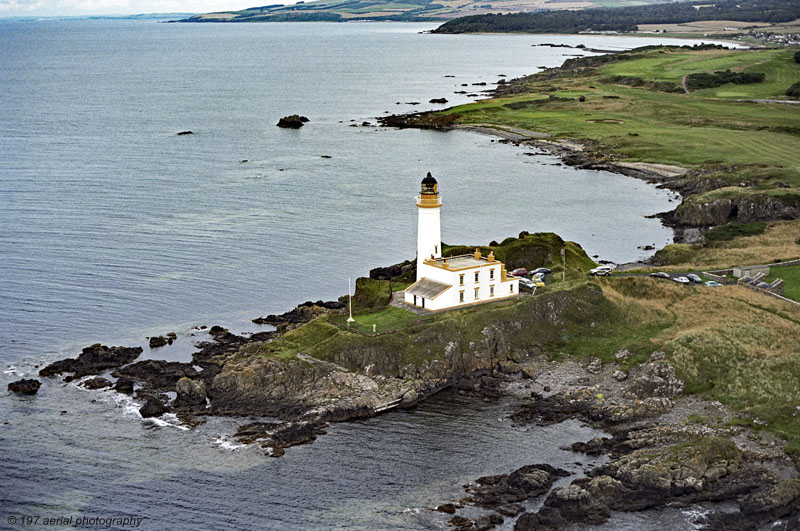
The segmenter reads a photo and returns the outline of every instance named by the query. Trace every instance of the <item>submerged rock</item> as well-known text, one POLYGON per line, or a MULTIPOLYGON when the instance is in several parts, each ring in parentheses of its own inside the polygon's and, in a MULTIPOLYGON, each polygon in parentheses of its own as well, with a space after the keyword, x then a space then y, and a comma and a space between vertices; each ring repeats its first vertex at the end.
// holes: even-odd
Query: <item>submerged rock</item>
POLYGON ((105 378, 101 377, 97 377, 86 380, 79 385, 87 389, 94 390, 107 388, 113 386, 112 382, 105 378))
POLYGON ((22 379, 8 384, 8 390, 20 394, 29 395, 33 395, 37 393, 41 385, 40 381, 33 379, 22 379))

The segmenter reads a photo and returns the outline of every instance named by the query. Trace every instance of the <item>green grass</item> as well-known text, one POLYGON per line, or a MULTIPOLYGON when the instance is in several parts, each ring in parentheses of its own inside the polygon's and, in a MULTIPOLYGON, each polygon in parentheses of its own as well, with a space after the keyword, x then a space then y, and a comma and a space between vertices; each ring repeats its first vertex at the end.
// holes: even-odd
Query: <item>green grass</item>
POLYGON ((800 266, 787 266, 785 267, 773 267, 770 271, 770 275, 764 280, 771 283, 771 282, 778 278, 784 279, 784 296, 793 300, 800 302, 800 266))
MULTIPOLYGON (((378 333, 402 329, 412 325, 421 319, 422 317, 409 311, 394 306, 390 306, 380 310, 352 315, 355 321, 349 326, 364 333, 373 333, 373 323, 378 333)), ((348 315, 340 315, 333 318, 339 323, 346 326, 348 315)))
POLYGON ((710 162, 742 165, 729 177, 733 180, 745 178, 757 167, 762 174, 779 170, 790 184, 800 188, 800 110, 777 104, 762 104, 732 101, 741 98, 781 98, 787 87, 800 79, 800 66, 793 61, 791 51, 785 49, 750 51, 713 50, 700 52, 676 49, 646 51, 643 58, 615 62, 578 73, 561 73, 557 79, 547 76, 531 76, 518 82, 527 92, 504 98, 493 99, 453 108, 447 112, 458 114, 458 123, 477 123, 516 127, 549 133, 560 138, 595 141, 605 147, 598 152, 629 161, 675 164, 684 167, 699 167, 710 162), (752 85, 727 85, 686 95, 613 84, 606 81, 613 75, 640 77, 648 82, 667 82, 675 84, 687 73, 727 69, 761 72, 767 75, 766 82, 752 85), (547 94, 571 100, 547 99, 547 94), (577 102, 578 95, 586 96, 586 102, 577 102), (618 96, 617 100, 603 96, 618 96))
POLYGON ((324 318, 319 318, 286 333, 276 340, 258 347, 257 354, 283 360, 294 358, 300 352, 306 353, 320 347, 339 334, 341 330, 324 318))

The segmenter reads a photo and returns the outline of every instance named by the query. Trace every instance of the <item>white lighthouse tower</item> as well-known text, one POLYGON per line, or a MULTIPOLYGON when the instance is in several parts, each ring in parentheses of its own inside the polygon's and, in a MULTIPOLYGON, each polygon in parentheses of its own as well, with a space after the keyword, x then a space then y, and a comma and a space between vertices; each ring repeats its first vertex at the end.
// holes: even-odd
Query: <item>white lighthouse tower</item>
POLYGON ((417 281, 421 278, 423 260, 434 258, 441 258, 441 236, 440 211, 442 204, 438 192, 438 184, 429 171, 426 176, 421 182, 421 191, 416 203, 418 210, 417 267, 417 281))

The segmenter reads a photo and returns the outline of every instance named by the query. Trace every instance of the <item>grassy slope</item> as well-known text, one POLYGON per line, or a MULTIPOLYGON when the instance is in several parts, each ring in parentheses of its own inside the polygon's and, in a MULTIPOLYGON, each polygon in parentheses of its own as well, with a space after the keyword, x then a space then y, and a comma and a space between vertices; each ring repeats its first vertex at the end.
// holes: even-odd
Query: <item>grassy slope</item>
POLYGON ((628 363, 641 362, 654 350, 663 350, 687 385, 687 391, 716 399, 741 411, 744 419, 766 422, 766 428, 789 439, 789 451, 800 452, 800 419, 792 414, 800 401, 800 313, 799 308, 739 287, 710 288, 677 285, 646 278, 600 280, 605 295, 616 307, 608 327, 603 327, 600 334, 575 338, 560 352, 573 355, 596 355, 610 362, 618 348, 627 348, 637 355, 628 363))
POLYGON ((659 268, 668 271, 684 271, 688 269, 724 269, 739 265, 765 263, 800 258, 800 220, 770 223, 763 234, 736 238, 729 241, 710 242, 706 247, 697 247, 685 244, 672 244, 657 252, 657 257, 670 264, 659 268))
POLYGON ((750 178, 751 172, 766 181, 764 168, 774 169, 795 187, 800 187, 800 138, 796 130, 800 125, 800 109, 777 104, 761 104, 732 101, 738 98, 779 98, 789 85, 800 80, 800 66, 792 60, 793 50, 785 49, 750 51, 711 50, 695 51, 668 49, 648 51, 643 58, 616 62, 583 73, 564 73, 554 80, 544 76, 531 76, 521 81, 528 92, 453 108, 447 112, 459 114, 459 123, 483 123, 513 126, 550 133, 558 137, 598 142, 606 153, 613 154, 624 160, 674 164, 686 167, 698 167, 704 164, 742 164, 731 178, 750 178), (687 94, 665 92, 616 84, 608 79, 612 76, 629 76, 642 78, 646 82, 660 82, 678 85, 683 75, 693 72, 723 70, 727 68, 736 71, 755 71, 767 73, 765 83, 750 85, 728 85, 687 94), (586 96, 586 102, 578 103, 577 96, 586 96), (550 95, 569 100, 547 100, 550 95))

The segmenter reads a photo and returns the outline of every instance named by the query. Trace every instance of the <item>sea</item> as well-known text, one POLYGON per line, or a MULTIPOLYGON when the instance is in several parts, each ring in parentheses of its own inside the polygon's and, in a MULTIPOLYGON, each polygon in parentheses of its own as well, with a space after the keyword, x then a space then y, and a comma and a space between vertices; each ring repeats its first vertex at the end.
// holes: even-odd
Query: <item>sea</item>
MULTIPOLYGON (((110 391, 90 391, 49 378, 35 397, 21 397, 5 391, 8 382, 35 375, 43 364, 76 355, 89 344, 144 345, 143 358, 189 361, 195 344, 209 337, 197 327, 222 325, 239 334, 268 329, 250 323, 257 316, 285 311, 306 300, 333 299, 348 292, 350 282, 375 268, 415 257, 415 193, 427 171, 437 177, 443 199, 442 233, 445 243, 479 245, 527 231, 549 231, 581 244, 591 256, 620 263, 647 258, 645 247, 671 243, 673 233, 650 215, 674 208, 678 197, 644 182, 612 173, 566 167, 553 156, 474 133, 375 128, 377 116, 445 107, 481 99, 498 82, 559 65, 569 57, 672 41, 658 37, 497 35, 430 35, 434 24, 400 23, 171 24, 137 20, 0 19, 0 434, 0 529, 20 529, 29 519, 87 518, 79 528, 128 529, 105 518, 141 518, 139 529, 447 529, 447 516, 429 509, 464 496, 464 483, 542 461, 579 473, 600 463, 563 448, 599 433, 575 420, 546 428, 514 426, 508 418, 509 402, 480 402, 447 390, 412 410, 333 426, 313 444, 289 449, 282 458, 267 458, 259 448, 236 443, 230 435, 247 419, 216 418, 191 431, 170 416, 143 421, 132 398, 110 391), (280 116, 307 115, 309 122, 298 131, 275 127, 280 116), (175 345, 149 350, 146 337, 176 331, 175 345), (586 48, 548 47, 548 42, 586 48), (428 103, 444 96, 448 104, 428 103)), ((692 529, 700 508, 617 515, 605 529, 692 529)))

